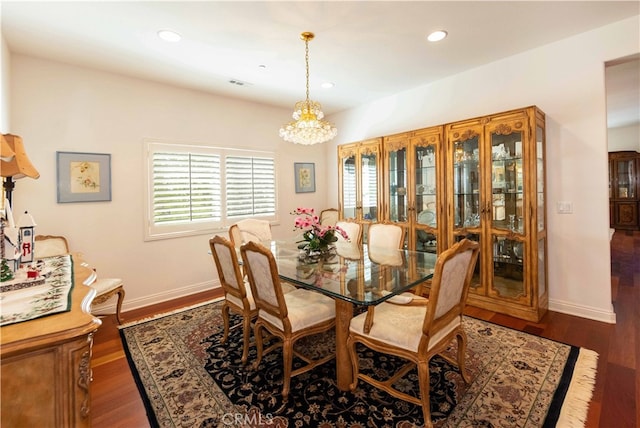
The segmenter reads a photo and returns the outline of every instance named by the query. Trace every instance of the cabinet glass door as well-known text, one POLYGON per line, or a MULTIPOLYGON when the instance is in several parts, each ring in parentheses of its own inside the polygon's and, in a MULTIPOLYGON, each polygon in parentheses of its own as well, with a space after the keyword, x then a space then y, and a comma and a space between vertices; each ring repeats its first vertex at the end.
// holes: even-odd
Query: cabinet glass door
POLYGON ((506 125, 500 125, 490 134, 491 142, 491 206, 490 210, 492 234, 493 262, 493 275, 490 294, 499 296, 516 299, 526 298, 523 267, 524 254, 525 248, 524 239, 526 220, 524 209, 524 195, 525 189, 523 175, 523 131, 512 131, 513 127, 506 125))
POLYGON ((343 202, 342 209, 343 209, 342 218, 347 219, 356 219, 356 213, 357 190, 356 177, 356 166, 355 155, 349 157, 345 157, 342 161, 342 184, 343 188, 342 201, 343 202))
POLYGON ((360 204, 362 208, 362 219, 373 222, 378 221, 378 181, 377 158, 377 153, 366 153, 361 155, 361 197, 360 204))
POLYGON ((493 276, 492 293, 496 293, 502 297, 514 298, 515 299, 525 297, 523 262, 525 256, 524 251, 524 243, 514 239, 493 235, 493 276))
POLYGON ((469 139, 455 142, 454 146, 453 173, 454 222, 454 228, 473 228, 480 227, 480 197, 479 174, 479 154, 478 137, 477 135, 469 139))
POLYGON ((545 153, 544 146, 544 130, 540 127, 536 127, 536 163, 537 167, 536 176, 537 211, 537 229, 539 233, 545 229, 545 198, 544 200, 545 190, 544 186, 545 178, 545 172, 544 167, 545 163, 544 154, 545 153))
POLYGON ((437 236, 434 232, 438 225, 437 212, 437 200, 436 196, 437 184, 437 171, 436 167, 438 159, 436 158, 437 152, 435 145, 415 147, 415 186, 415 190, 416 226, 416 250, 437 253, 437 236))
POLYGON ((633 181, 633 177, 635 176, 634 163, 635 162, 632 158, 631 160, 621 160, 617 161, 616 170, 617 171, 618 191, 617 198, 635 198, 635 184, 633 181))
POLYGON ((407 184, 407 165, 406 148, 388 152, 389 163, 388 167, 389 171, 388 181, 389 179, 389 219, 393 222, 404 222, 408 221, 408 203, 407 184))
POLYGON ((505 135, 496 133, 491 133, 491 187, 492 191, 491 208, 492 227, 497 229, 508 230, 519 233, 524 233, 524 221, 523 201, 524 189, 522 153, 522 132, 516 132, 505 135))

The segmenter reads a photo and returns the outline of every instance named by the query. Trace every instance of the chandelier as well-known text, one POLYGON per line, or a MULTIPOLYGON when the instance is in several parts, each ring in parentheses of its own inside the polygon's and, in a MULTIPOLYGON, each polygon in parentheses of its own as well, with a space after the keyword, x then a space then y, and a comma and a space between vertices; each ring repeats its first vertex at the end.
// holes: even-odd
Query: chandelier
POLYGON ((309 41, 314 38, 314 34, 310 32, 303 32, 300 37, 305 43, 306 83, 306 99, 295 104, 292 116, 294 120, 281 127, 279 133, 283 140, 297 144, 311 145, 328 141, 335 137, 337 133, 337 129, 330 123, 323 120, 324 114, 320 103, 309 99, 309 41))

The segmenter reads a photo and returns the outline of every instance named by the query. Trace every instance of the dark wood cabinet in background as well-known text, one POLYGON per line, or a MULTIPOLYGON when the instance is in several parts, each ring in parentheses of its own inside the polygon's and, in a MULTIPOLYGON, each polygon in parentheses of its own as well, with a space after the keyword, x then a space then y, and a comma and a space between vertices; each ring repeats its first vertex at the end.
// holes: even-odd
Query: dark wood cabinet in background
POLYGON ((640 153, 632 151, 609 152, 609 187, 610 209, 610 227, 617 229, 636 230, 640 229, 639 215, 640 193, 640 179, 638 175, 640 167, 640 153))

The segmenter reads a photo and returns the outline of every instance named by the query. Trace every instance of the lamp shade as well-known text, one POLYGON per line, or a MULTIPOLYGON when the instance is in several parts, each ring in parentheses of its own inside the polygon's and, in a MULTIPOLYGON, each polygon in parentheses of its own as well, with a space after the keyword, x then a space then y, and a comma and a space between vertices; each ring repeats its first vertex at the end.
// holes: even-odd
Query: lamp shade
POLYGON ((15 154, 12 160, 8 161, 0 161, 0 176, 5 177, 11 177, 15 179, 30 177, 35 179, 39 178, 40 174, 35 168, 27 156, 21 137, 10 134, 2 134, 3 159, 4 157, 4 153, 5 141, 7 145, 15 154))
POLYGON ((0 153, 0 160, 4 161, 5 162, 9 162, 14 159, 15 153, 11 147, 10 147, 8 142, 3 135, 1 141, 0 139, 1 144, 0 153))

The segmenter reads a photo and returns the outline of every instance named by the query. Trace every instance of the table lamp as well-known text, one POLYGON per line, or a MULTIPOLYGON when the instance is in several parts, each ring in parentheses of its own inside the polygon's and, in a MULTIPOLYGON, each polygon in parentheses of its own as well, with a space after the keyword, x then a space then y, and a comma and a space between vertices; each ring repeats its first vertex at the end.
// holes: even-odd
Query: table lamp
POLYGON ((12 192, 15 186, 14 180, 26 177, 30 177, 35 179, 39 178, 40 174, 32 164, 27 155, 23 145, 22 138, 18 136, 10 134, 2 134, 1 141, 2 150, 0 164, 0 176, 4 177, 3 185, 9 205, 12 203, 12 192), (13 157, 10 156, 13 151, 13 157), (4 160, 6 158, 11 160, 4 160))

